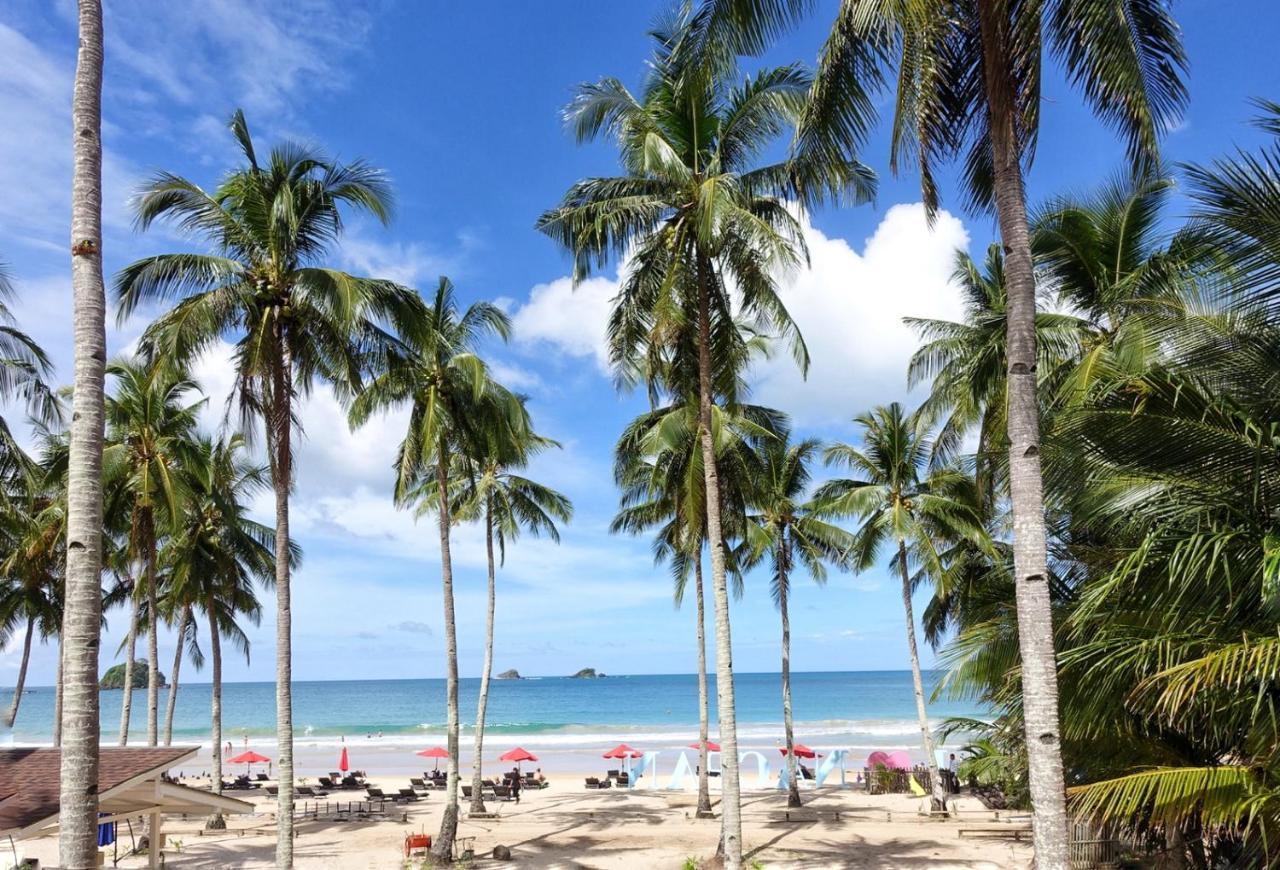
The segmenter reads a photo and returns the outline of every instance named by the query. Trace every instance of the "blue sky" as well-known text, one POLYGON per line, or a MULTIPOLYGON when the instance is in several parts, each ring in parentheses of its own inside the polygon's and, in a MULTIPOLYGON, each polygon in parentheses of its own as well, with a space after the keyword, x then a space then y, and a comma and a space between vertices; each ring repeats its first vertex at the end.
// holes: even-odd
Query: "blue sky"
MULTIPOLYGON (((616 169, 608 145, 575 146, 558 116, 576 83, 607 74, 638 82, 648 50, 644 33, 661 3, 481 0, 464 4, 322 0, 170 2, 108 2, 104 101, 106 266, 111 273, 133 258, 184 244, 167 231, 132 232, 127 200, 141 178, 161 167, 211 186, 236 156, 223 122, 242 106, 260 144, 289 137, 319 144, 340 158, 364 157, 390 172, 399 202, 391 228, 356 221, 334 261, 345 268, 429 287, 440 273, 451 276, 464 300, 499 299, 516 320, 515 340, 490 352, 501 377, 529 394, 538 427, 565 447, 537 461, 533 474, 573 497, 578 515, 558 546, 525 538, 510 550, 500 583, 496 668, 555 675, 590 666, 609 672, 689 672, 694 661, 692 611, 674 611, 666 571, 652 566, 647 542, 607 535, 617 496, 610 477, 610 450, 618 431, 643 405, 643 396, 617 396, 600 359, 601 326, 615 274, 611 269, 573 291, 566 258, 531 226, 575 179, 616 169)), ((393 414, 352 435, 336 402, 322 393, 307 403, 293 523, 306 557, 295 579, 295 675, 300 679, 441 676, 443 664, 436 534, 390 506, 390 465, 405 417, 393 414)), ((875 205, 812 214, 808 238, 813 262, 784 291, 815 358, 807 383, 783 357, 753 372, 756 399, 792 413, 799 434, 850 439, 849 416, 876 403, 908 399, 903 368, 915 342, 899 321, 904 316, 956 316, 958 300, 946 281, 956 247, 979 253, 993 238, 991 218, 962 211, 949 172, 943 175, 945 213, 931 233, 922 219, 915 175, 889 176, 884 124, 861 157, 882 175, 875 205)), ((17 280, 19 322, 52 352, 61 380, 70 374, 70 299, 66 250, 70 168, 69 106, 76 40, 71 0, 0 0, 0 256, 17 280)), ((1166 142, 1169 161, 1204 160, 1259 140, 1247 124, 1250 96, 1280 97, 1274 49, 1280 42, 1280 13, 1267 1, 1177 3, 1192 67, 1190 111, 1166 142)), ((875 570, 859 577, 834 575, 824 590, 798 579, 793 620, 793 667, 803 670, 880 669, 906 666, 901 600, 896 584, 875 570)), ((1046 77, 1043 133, 1029 188, 1032 200, 1097 184, 1117 170, 1123 150, 1054 71, 1046 77)), ((463 528, 456 543, 461 671, 478 674, 483 642, 483 546, 477 530, 463 528)), ((775 670, 779 631, 763 577, 753 577, 733 610, 736 666, 743 670, 775 670)), ((826 0, 808 22, 770 52, 768 62, 812 61, 835 4, 826 0)), ((271 678, 274 609, 266 595, 263 625, 250 630, 254 660, 227 663, 229 680, 271 678)), ((213 354, 197 370, 213 400, 207 423, 216 425, 229 382, 225 360, 213 354)), ((126 348, 146 324, 139 317, 110 333, 113 352, 126 348)), ((50 682, 55 654, 48 646, 35 653, 32 682, 50 682)), ((124 629, 121 613, 112 613, 104 649, 113 651, 124 629)), ((13 646, 0 654, 0 684, 17 665, 13 646)))

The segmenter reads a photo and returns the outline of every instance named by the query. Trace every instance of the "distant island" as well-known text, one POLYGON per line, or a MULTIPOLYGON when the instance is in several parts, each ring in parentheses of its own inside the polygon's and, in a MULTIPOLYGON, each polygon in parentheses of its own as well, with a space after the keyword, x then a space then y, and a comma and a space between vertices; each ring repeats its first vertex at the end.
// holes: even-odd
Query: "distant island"
MULTIPOLYGON (((100 689, 123 689, 124 685, 126 665, 122 663, 113 666, 106 671, 100 681, 100 689)), ((146 661, 136 660, 133 665, 132 680, 133 688, 137 689, 146 687, 148 683, 148 665, 146 661)), ((160 687, 167 687, 167 682, 163 672, 158 672, 160 687)))
POLYGON ((516 669, 509 669, 497 675, 495 679, 510 680, 518 680, 523 679, 516 669))
POLYGON ((572 675, 572 678, 579 679, 594 679, 607 677, 605 673, 599 672, 592 668, 585 668, 572 675))

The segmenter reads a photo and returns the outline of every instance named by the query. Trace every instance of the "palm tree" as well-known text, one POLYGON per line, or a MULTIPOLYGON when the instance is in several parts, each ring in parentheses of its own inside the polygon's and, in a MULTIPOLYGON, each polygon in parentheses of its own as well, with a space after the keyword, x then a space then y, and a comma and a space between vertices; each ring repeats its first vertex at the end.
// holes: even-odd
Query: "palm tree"
POLYGON ((102 452, 104 431, 105 301, 102 268, 101 198, 102 194, 101 94, 103 51, 101 0, 78 0, 79 43, 72 106, 74 165, 72 183, 72 272, 74 347, 74 391, 68 479, 66 594, 61 636, 60 796, 59 865, 76 870, 97 866, 98 757, 99 731, 98 657, 101 623, 102 452))
MULTIPOLYGON (((53 368, 46 354, 32 338, 18 328, 16 320, 9 306, 17 297, 4 264, 0 262, 0 403, 24 403, 29 414, 41 426, 51 426, 61 421, 61 409, 56 395, 46 382, 53 375, 53 368)), ((0 415, 0 477, 30 469, 30 462, 15 440, 7 422, 0 415)))
POLYGON ((938 551, 939 542, 965 538, 981 542, 985 532, 972 504, 955 495, 965 482, 962 473, 948 468, 928 470, 932 450, 927 416, 906 414, 897 402, 855 417, 863 437, 863 449, 841 443, 826 449, 827 462, 853 471, 857 477, 830 481, 821 487, 815 497, 832 514, 857 517, 860 522, 850 556, 857 571, 868 570, 888 545, 892 553, 890 564, 900 572, 908 643, 917 711, 932 787, 933 809, 945 810, 946 792, 940 776, 925 701, 913 613, 911 563, 920 563, 935 580, 941 580, 946 572, 938 551))
MULTIPOLYGON (((207 619, 210 634, 211 708, 213 755, 212 781, 215 793, 221 793, 222 760, 222 640, 229 639, 248 661, 250 644, 238 621, 243 616, 256 626, 262 610, 254 591, 255 580, 267 585, 274 581, 274 531, 248 517, 250 499, 270 485, 269 469, 249 461, 246 456, 246 438, 237 434, 218 440, 200 438, 195 451, 198 458, 188 466, 191 497, 165 555, 170 574, 171 593, 207 619)), ((211 828, 226 828, 221 814, 212 815, 207 826, 211 828)), ((294 543, 291 556, 291 568, 296 566, 301 554, 294 543)))
MULTIPOLYGON (((1065 867, 1067 838, 1040 454, 1035 341, 1035 280, 1024 181, 1039 132, 1042 60, 1047 46, 1094 111, 1125 138, 1129 160, 1138 173, 1156 166, 1159 137, 1178 116, 1188 96, 1181 77, 1186 63, 1179 32, 1164 2, 1119 5, 1106 0, 1025 5, 996 0, 948 1, 929 4, 879 4, 866 0, 844 0, 822 51, 818 72, 796 142, 798 152, 840 160, 863 142, 873 122, 878 94, 888 77, 896 84, 891 140, 891 168, 912 160, 918 168, 926 207, 933 213, 940 200, 933 165, 961 156, 962 179, 969 201, 997 214, 1008 282, 1009 460, 1018 616, 1033 801, 1037 820, 1034 842, 1040 867, 1065 867)), ((704 15, 719 26, 707 30, 728 51, 755 51, 809 9, 806 0, 784 0, 747 4, 734 0, 704 0, 704 15)))
POLYGON ((817 440, 809 439, 790 445, 785 435, 763 442, 762 472, 749 491, 750 506, 757 512, 748 515, 743 568, 753 567, 767 558, 772 566, 771 594, 781 616, 782 692, 789 807, 800 807, 793 729, 790 669, 790 625, 788 605, 792 572, 798 563, 820 584, 826 580, 826 563, 841 565, 856 542, 848 531, 826 521, 827 509, 820 501, 806 499, 811 481, 810 463, 822 447, 817 440))
MULTIPOLYGON (((141 583, 134 584, 133 595, 145 602, 148 648, 147 735, 149 747, 158 745, 159 666, 158 657, 158 633, 160 624, 158 571, 160 538, 179 520, 185 489, 180 467, 189 460, 198 411, 205 400, 187 403, 187 394, 199 390, 195 382, 166 362, 145 363, 133 360, 119 360, 108 364, 107 373, 115 378, 115 392, 106 399, 108 440, 103 459, 106 477, 117 479, 130 504, 128 558, 141 566, 141 583)), ((126 662, 126 686, 131 686, 132 660, 126 662)), ((127 741, 127 720, 122 723, 122 744, 127 741)), ((137 627, 136 622, 129 627, 129 648, 137 627)))
POLYGON ((755 165, 760 153, 796 119, 811 78, 798 64, 763 70, 737 86, 734 59, 706 48, 699 38, 706 25, 705 15, 684 9, 655 30, 656 48, 642 93, 637 97, 614 77, 582 86, 565 114, 580 141, 611 134, 617 141, 624 175, 580 181, 567 192, 560 206, 543 214, 537 225, 573 254, 577 279, 624 251, 632 252, 610 322, 611 356, 621 384, 633 383, 643 361, 667 341, 667 327, 690 323, 698 361, 699 415, 716 620, 718 712, 725 764, 722 776, 723 850, 729 867, 741 864, 740 791, 727 587, 718 473, 711 427, 714 400, 713 345, 735 331, 734 310, 787 339, 802 367, 808 363, 805 348, 777 293, 777 274, 804 262, 801 226, 783 200, 807 202, 826 196, 864 197, 870 190, 870 174, 856 161, 755 165))
POLYGON ((450 540, 451 514, 450 471, 454 456, 478 456, 488 437, 505 444, 518 443, 528 437, 529 423, 522 401, 492 380, 486 364, 474 351, 479 341, 491 335, 505 340, 511 329, 507 315, 491 303, 477 302, 460 314, 451 281, 441 276, 431 305, 424 308, 415 321, 401 323, 399 342, 384 353, 381 369, 354 399, 348 418, 353 429, 363 425, 370 416, 407 402, 411 405, 408 429, 399 447, 394 494, 397 503, 404 506, 417 494, 422 508, 438 512, 446 653, 446 686, 448 766, 447 803, 433 852, 438 860, 450 860, 458 823, 459 725, 457 647, 450 540))
MULTIPOLYGON (((65 563, 60 506, 53 504, 54 498, 44 480, 28 475, 14 476, 12 491, 0 481, 0 548, 6 555, 0 559, 0 635, 6 644, 17 629, 23 627, 23 648, 12 701, 5 718, 5 727, 12 728, 18 714, 28 668, 34 633, 38 630, 42 641, 58 636, 63 612, 62 571, 65 563)), ((21 465, 34 467, 35 463, 23 455, 21 465)))
MULTIPOLYGON (((504 432, 486 432, 482 434, 482 452, 470 457, 456 457, 454 473, 460 489, 452 514, 457 521, 479 520, 484 523, 488 574, 485 654, 479 692, 474 738, 471 813, 485 813, 482 783, 483 736, 492 668, 496 601, 496 564, 505 564, 506 544, 517 539, 523 529, 536 536, 544 534, 559 544, 559 537, 556 521, 567 523, 572 519, 572 506, 567 496, 514 472, 526 464, 531 454, 549 447, 560 447, 558 443, 526 431, 520 443, 503 443, 504 432), (499 558, 495 564, 495 543, 499 558)), ((430 492, 419 492, 415 498, 423 506, 433 503, 430 492)))
MULTIPOLYGON (((655 563, 668 562, 672 573, 674 604, 682 605, 691 574, 694 580, 695 618, 698 659, 699 720, 698 813, 709 818, 712 811, 708 780, 709 696, 706 659, 703 560, 706 539, 705 476, 703 472, 696 393, 641 414, 626 427, 615 448, 614 477, 622 492, 619 510, 611 525, 610 532, 636 534, 653 530, 655 563)), ((745 490, 759 470, 759 442, 785 429, 785 418, 774 410, 746 404, 737 406, 732 414, 713 407, 713 428, 721 487, 727 566, 735 598, 742 595, 742 578, 731 543, 744 534, 745 490)), ((663 379, 671 382, 671 367, 663 379)))
POLYGON ((341 392, 360 382, 360 367, 368 352, 385 340, 375 321, 414 308, 412 293, 390 282, 354 276, 323 265, 343 230, 343 207, 365 212, 386 223, 390 215, 390 193, 384 174, 361 161, 342 165, 309 148, 289 143, 275 147, 261 163, 242 112, 237 111, 229 125, 247 164, 231 171, 211 194, 181 176, 161 172, 142 191, 137 201, 137 222, 144 230, 157 220, 172 220, 181 230, 208 243, 215 254, 173 253, 144 258, 125 268, 115 279, 119 318, 124 319, 142 303, 180 301, 148 327, 140 345, 149 354, 177 364, 195 359, 224 335, 234 340, 235 394, 247 431, 257 418, 263 422, 276 505, 276 682, 280 820, 276 854, 279 867, 291 867, 293 851, 293 765, 291 673, 291 588, 289 580, 289 496, 294 474, 292 446, 295 396, 306 394, 318 380, 341 392))

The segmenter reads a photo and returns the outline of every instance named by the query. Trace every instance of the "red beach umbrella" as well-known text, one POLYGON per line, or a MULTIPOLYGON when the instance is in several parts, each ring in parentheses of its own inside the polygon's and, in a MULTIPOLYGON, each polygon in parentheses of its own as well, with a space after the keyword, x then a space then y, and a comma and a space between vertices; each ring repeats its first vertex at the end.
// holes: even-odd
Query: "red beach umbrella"
MULTIPOLYGON (((722 747, 718 744, 709 740, 706 745, 709 752, 720 752, 722 747)), ((701 746, 698 742, 697 743, 689 744, 689 748, 697 750, 701 750, 701 746)))
POLYGON ((249 766, 255 763, 268 763, 272 760, 253 751, 247 751, 228 760, 228 763, 233 764, 245 763, 247 765, 246 770, 247 774, 249 770, 249 766))
POLYGON ((436 770, 438 770, 440 759, 444 759, 449 757, 448 752, 444 747, 437 746, 429 749, 421 750, 414 754, 418 756, 436 759, 436 770))
POLYGON ((606 759, 613 759, 640 758, 644 754, 624 743, 623 743, 605 753, 602 757, 606 759))
MULTIPOLYGON (((797 743, 794 747, 797 758, 806 758, 813 759, 820 756, 810 748, 802 744, 797 743)), ((780 751, 784 756, 787 755, 787 749, 781 746, 780 751)))
POLYGON ((349 769, 349 764, 348 751, 347 747, 343 746, 341 751, 338 768, 341 772, 346 773, 349 769))
POLYGON ((519 747, 515 748, 500 756, 499 761, 511 761, 518 764, 522 762, 527 761, 538 761, 537 756, 519 747))

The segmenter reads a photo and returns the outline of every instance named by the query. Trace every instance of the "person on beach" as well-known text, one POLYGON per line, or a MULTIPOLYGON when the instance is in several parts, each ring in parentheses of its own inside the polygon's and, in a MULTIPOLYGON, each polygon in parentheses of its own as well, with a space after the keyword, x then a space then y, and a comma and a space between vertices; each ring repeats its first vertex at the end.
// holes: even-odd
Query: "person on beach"
POLYGON ((522 778, 518 767, 513 769, 512 773, 509 778, 511 791, 513 797, 516 804, 520 804, 520 797, 522 786, 522 778))
POLYGON ((537 768, 536 772, 535 779, 538 782, 540 786, 545 784, 546 780, 545 776, 541 770, 541 768, 537 768))

